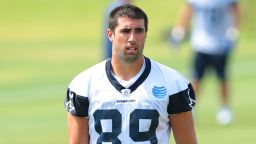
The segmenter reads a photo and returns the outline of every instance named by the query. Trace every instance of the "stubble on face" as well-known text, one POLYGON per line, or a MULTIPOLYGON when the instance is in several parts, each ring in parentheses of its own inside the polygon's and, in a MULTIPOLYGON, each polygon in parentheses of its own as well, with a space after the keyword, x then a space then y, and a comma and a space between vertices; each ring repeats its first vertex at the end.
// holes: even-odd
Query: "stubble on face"
POLYGON ((119 54, 119 58, 120 58, 126 63, 132 63, 139 59, 143 54, 143 47, 145 47, 141 45, 139 46, 136 44, 132 44, 134 45, 129 45, 125 47, 125 51, 123 51, 123 52, 120 56, 119 54), (129 50, 132 49, 134 50, 129 50))

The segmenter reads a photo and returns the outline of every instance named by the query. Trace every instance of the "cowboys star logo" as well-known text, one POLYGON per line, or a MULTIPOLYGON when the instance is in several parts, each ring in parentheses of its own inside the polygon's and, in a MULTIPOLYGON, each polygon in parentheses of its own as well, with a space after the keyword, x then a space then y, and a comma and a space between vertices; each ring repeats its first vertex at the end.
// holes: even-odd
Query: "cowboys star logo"
POLYGON ((74 108, 72 101, 74 96, 74 93, 70 92, 69 93, 69 97, 68 95, 69 98, 68 99, 70 100, 65 102, 66 109, 70 112, 74 111, 75 110, 75 106, 74 108))
POLYGON ((195 105, 195 99, 194 99, 190 97, 191 93, 190 95, 190 89, 188 87, 188 91, 186 92, 188 92, 189 100, 190 101, 189 105, 192 109, 195 105))

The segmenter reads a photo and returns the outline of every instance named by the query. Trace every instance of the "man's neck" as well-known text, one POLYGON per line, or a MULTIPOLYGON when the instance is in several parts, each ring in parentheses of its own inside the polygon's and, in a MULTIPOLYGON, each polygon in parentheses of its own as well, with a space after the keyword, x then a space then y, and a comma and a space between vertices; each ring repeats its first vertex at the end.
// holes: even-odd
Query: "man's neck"
POLYGON ((129 80, 135 76, 141 69, 144 63, 144 56, 142 56, 142 57, 132 63, 126 63, 122 61, 114 59, 111 60, 112 71, 115 75, 117 77, 120 79, 128 81, 129 80))

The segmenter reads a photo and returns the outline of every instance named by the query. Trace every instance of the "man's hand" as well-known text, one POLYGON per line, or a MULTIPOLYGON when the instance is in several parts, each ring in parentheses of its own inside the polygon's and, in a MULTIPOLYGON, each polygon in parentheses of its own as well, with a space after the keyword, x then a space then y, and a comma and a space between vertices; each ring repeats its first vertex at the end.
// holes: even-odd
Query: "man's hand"
POLYGON ((169 41, 171 46, 171 47, 175 48, 179 48, 181 43, 185 36, 185 29, 182 27, 174 27, 171 32, 170 35, 169 41))
POLYGON ((227 29, 225 33, 224 45, 227 50, 228 51, 234 47, 238 39, 239 35, 239 33, 237 29, 233 27, 231 27, 227 29))

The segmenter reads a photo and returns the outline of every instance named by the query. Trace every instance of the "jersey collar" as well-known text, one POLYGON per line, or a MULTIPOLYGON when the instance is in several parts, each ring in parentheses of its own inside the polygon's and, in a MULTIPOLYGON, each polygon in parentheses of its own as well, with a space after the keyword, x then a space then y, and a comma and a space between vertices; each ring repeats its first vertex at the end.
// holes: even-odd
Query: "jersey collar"
POLYGON ((121 90, 126 89, 130 89, 132 94, 133 90, 134 91, 145 81, 149 74, 151 69, 151 62, 149 58, 145 57, 145 65, 146 63, 145 69, 140 77, 128 88, 123 87, 114 76, 111 71, 111 58, 106 61, 105 70, 106 70, 106 74, 110 82, 115 88, 115 89, 121 93, 121 90))

